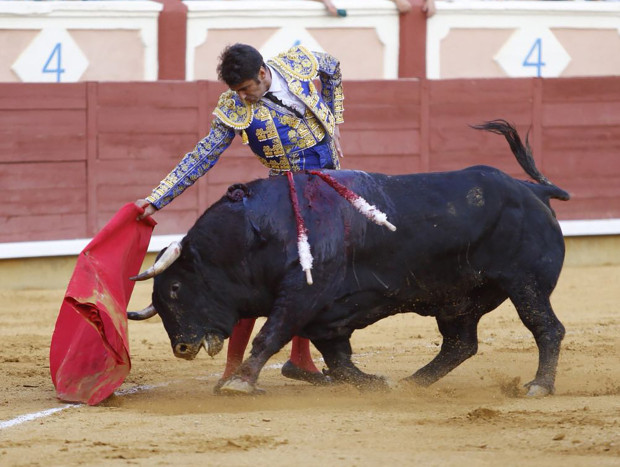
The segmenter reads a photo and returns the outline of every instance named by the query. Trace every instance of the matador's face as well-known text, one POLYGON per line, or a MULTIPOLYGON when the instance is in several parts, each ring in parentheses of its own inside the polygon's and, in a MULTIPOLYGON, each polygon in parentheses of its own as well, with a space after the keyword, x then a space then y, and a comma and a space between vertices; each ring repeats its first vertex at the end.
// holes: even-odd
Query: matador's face
POLYGON ((268 90, 271 85, 271 77, 269 72, 263 67, 261 67, 256 78, 243 81, 243 82, 235 86, 230 86, 231 90, 235 91, 244 102, 251 104, 258 102, 268 90))

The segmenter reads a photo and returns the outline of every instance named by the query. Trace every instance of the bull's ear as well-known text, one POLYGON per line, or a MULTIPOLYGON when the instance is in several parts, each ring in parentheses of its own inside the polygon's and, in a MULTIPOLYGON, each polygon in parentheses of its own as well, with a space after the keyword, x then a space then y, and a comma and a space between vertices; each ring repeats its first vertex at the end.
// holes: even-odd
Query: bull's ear
POLYGON ((244 184, 234 184, 228 187, 226 195, 231 201, 238 202, 243 200, 243 198, 249 197, 251 193, 249 188, 244 184))

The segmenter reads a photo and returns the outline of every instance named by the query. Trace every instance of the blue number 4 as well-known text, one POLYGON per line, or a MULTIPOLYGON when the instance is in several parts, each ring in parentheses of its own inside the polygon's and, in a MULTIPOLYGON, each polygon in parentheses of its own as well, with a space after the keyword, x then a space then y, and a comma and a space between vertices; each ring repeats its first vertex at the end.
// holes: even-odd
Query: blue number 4
POLYGON ((56 82, 61 82, 61 74, 66 71, 61 67, 62 59, 62 43, 57 43, 54 47, 44 66, 42 70, 43 73, 56 73, 56 82), (50 67, 55 60, 55 68, 50 67))
POLYGON ((528 66, 537 68, 537 77, 541 77, 541 68, 546 65, 542 60, 542 38, 537 38, 524 60, 522 64, 524 67, 528 66), (536 61, 532 61, 535 57, 536 61))

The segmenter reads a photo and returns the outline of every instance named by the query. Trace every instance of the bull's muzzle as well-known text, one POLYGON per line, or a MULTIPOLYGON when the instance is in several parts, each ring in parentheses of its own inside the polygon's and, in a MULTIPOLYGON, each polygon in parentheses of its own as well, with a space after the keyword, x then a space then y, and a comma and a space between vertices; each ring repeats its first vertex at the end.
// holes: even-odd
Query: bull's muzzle
POLYGON ((179 343, 174 346, 173 351, 175 356, 179 358, 184 358, 182 359, 190 360, 194 359, 202 347, 202 343, 197 345, 195 344, 179 343))
POLYGON ((175 357, 191 360, 195 358, 199 352, 201 348, 205 348, 208 354, 212 357, 218 354, 223 349, 224 339, 215 334, 208 334, 198 343, 192 343, 180 342, 174 345, 173 350, 175 357))

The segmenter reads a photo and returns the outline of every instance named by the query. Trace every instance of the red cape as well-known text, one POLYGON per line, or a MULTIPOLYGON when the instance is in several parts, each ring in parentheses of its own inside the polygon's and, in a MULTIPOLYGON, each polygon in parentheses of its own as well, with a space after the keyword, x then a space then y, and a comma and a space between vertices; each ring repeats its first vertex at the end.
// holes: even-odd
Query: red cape
POLYGON ((136 217, 143 211, 132 203, 124 206, 93 239, 80 254, 61 307, 50 346, 50 372, 59 399, 72 402, 82 402, 94 405, 108 397, 123 383, 131 368, 127 332, 127 306, 135 283, 128 278, 138 273, 144 259, 155 222, 150 217, 136 222, 136 217))

